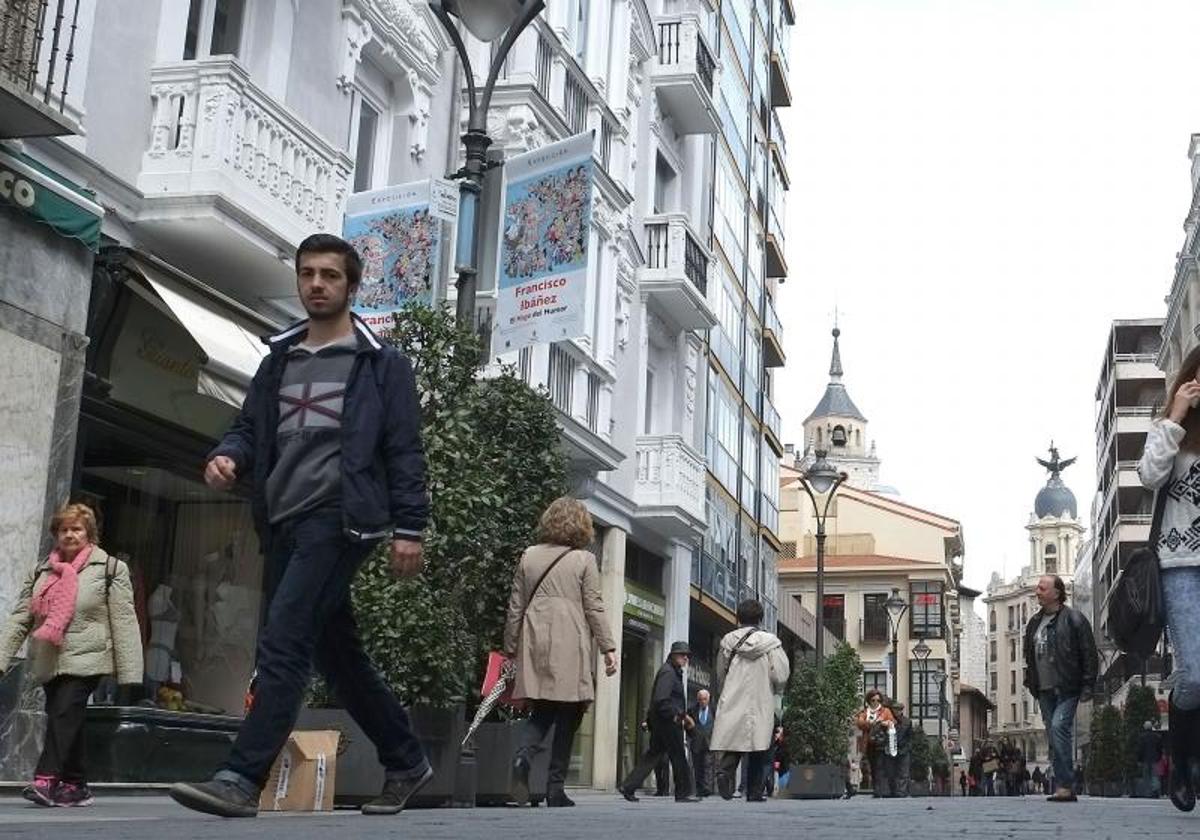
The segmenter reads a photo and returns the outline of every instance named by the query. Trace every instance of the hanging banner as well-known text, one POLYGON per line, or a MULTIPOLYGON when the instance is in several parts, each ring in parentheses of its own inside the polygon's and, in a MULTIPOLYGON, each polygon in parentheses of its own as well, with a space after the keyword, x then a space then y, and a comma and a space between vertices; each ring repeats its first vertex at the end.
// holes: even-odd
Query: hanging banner
POLYGON ((588 132, 510 159, 505 163, 506 179, 503 208, 495 322, 496 350, 505 354, 535 344, 578 337, 586 333, 585 311, 589 250, 589 236, 593 183, 592 134, 588 132))
POLYGON ((347 199, 342 236, 355 247, 363 261, 363 277, 352 309, 374 330, 385 332, 392 330, 394 313, 411 301, 432 303, 439 270, 442 230, 442 222, 430 213, 430 180, 353 194, 347 199))

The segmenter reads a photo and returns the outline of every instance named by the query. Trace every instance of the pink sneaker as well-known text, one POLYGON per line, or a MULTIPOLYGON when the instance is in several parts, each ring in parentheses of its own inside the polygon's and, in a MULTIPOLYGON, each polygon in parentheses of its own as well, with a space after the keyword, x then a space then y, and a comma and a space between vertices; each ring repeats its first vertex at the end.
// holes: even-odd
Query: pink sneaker
POLYGON ((53 792, 53 804, 58 807, 85 807, 94 804, 94 799, 87 784, 83 783, 60 782, 53 792))
POLYGON ((35 776, 33 783, 23 789, 22 796, 31 803, 45 807, 54 807, 54 795, 57 779, 51 776, 35 776))

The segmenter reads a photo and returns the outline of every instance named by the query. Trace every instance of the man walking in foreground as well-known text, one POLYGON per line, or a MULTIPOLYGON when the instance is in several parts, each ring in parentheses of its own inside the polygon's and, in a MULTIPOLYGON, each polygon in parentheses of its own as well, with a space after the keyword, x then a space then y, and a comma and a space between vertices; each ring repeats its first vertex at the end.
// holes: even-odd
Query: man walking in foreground
POLYGON ((790 667, 781 642, 775 635, 758 627, 765 615, 762 606, 757 600, 745 600, 738 605, 737 616, 739 627, 723 637, 717 659, 717 675, 720 694, 718 713, 710 748, 722 754, 717 771, 717 788, 723 799, 731 799, 734 793, 738 764, 744 755, 747 760, 746 802, 765 802, 765 775, 768 769, 775 730, 775 695, 782 692, 788 681, 790 667))
POLYGON ((675 798, 677 802, 698 802, 691 789, 692 774, 689 768, 685 745, 685 727, 690 728, 692 723, 686 712, 686 697, 683 684, 683 670, 690 661, 690 648, 686 642, 678 641, 671 645, 669 656, 656 676, 652 691, 651 704, 647 715, 650 731, 650 747, 618 789, 624 798, 631 802, 638 802, 637 792, 664 753, 670 757, 671 773, 675 781, 675 798))
POLYGON ((1035 593, 1042 610, 1032 616, 1025 630, 1023 651, 1026 667, 1025 685, 1038 701, 1046 727, 1057 790, 1047 799, 1052 802, 1075 802, 1072 740, 1074 718, 1079 701, 1087 702, 1091 699, 1098 672, 1098 657, 1091 625, 1083 614, 1067 605, 1065 585, 1058 575, 1045 575, 1040 578, 1035 593))
POLYGON ((418 399, 410 360, 382 342, 349 309, 361 278, 362 262, 351 245, 338 237, 319 233, 301 242, 296 259, 299 298, 310 318, 269 339, 270 350, 254 378, 240 413, 208 461, 204 478, 211 488, 228 491, 239 479, 251 480, 255 521, 266 556, 269 606, 257 649, 257 679, 251 706, 226 762, 210 782, 173 785, 170 796, 188 808, 225 817, 255 817, 262 785, 294 726, 314 662, 354 720, 374 742, 386 779, 381 795, 362 807, 365 814, 396 814, 434 775, 403 707, 373 666, 360 643, 350 600, 350 585, 359 567, 382 539, 389 542, 391 570, 398 577, 413 577, 423 570, 422 537, 428 513, 418 399))

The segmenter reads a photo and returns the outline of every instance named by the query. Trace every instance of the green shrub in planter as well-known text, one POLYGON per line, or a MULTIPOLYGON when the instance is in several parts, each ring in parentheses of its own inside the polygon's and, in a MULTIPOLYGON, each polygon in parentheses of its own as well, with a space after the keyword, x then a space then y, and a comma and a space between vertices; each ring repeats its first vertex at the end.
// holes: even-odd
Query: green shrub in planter
POLYGON ((844 764, 847 758, 851 718, 859 707, 862 676, 862 664, 857 652, 847 644, 841 644, 826 660, 823 669, 810 662, 802 662, 793 673, 784 701, 783 722, 791 763, 795 765, 844 764))
POLYGON ((1125 776, 1126 756, 1124 728, 1120 712, 1110 704, 1097 704, 1094 709, 1090 732, 1090 739, 1086 767, 1088 784, 1099 787, 1122 782, 1125 776))
POLYGON ((928 782, 931 763, 931 742, 919 725, 914 723, 911 744, 910 779, 915 782, 928 782))
POLYGON ((942 744, 936 740, 930 740, 928 752, 930 768, 932 773, 933 778, 943 781, 948 781, 951 774, 950 760, 942 744))
POLYGON ((1125 743, 1125 775, 1129 778, 1137 778, 1137 743, 1142 732, 1145 722, 1158 723, 1160 717, 1157 698, 1154 688, 1150 686, 1135 685, 1130 688, 1123 711, 1123 723, 1125 743))
POLYGON ((545 391, 534 391, 509 369, 485 379, 477 369, 481 344, 473 331, 459 329, 451 312, 412 304, 396 316, 394 332, 383 337, 412 359, 422 411, 422 434, 428 464, 431 516, 425 544, 426 572, 413 581, 393 581, 388 571, 386 544, 367 564, 354 583, 353 598, 365 647, 391 686, 406 703, 446 708, 458 698, 475 696, 487 651, 500 646, 512 573, 523 549, 531 543, 536 525, 545 506, 566 491, 566 461, 561 452, 555 411, 545 391))

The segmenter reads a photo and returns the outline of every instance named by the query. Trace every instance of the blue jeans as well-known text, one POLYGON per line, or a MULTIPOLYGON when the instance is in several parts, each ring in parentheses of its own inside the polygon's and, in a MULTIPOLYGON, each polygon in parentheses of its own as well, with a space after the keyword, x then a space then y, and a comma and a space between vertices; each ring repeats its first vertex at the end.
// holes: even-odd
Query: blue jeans
POLYGON ((228 761, 217 775, 258 790, 264 783, 274 761, 294 727, 314 663, 349 714, 375 745, 379 760, 389 777, 409 778, 422 775, 429 766, 422 747, 412 730, 407 712, 373 666, 361 644, 351 606, 350 585, 360 565, 370 554, 376 543, 351 542, 344 535, 339 511, 321 511, 288 521, 273 531, 267 562, 268 590, 271 594, 266 621, 260 633, 256 663, 257 675, 253 704, 241 726, 228 761))
POLYGON ((1078 695, 1066 696, 1057 690, 1040 691, 1038 696, 1042 717, 1046 724, 1049 747, 1056 785, 1060 788, 1073 788, 1074 780, 1074 769, 1072 752, 1072 740, 1074 719, 1079 699, 1078 695))
POLYGON ((1174 650, 1174 668, 1177 674, 1172 700, 1176 707, 1183 711, 1191 711, 1200 708, 1200 567, 1162 569, 1161 576, 1170 641, 1174 650))

